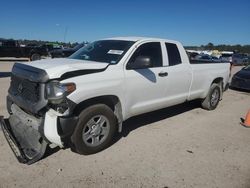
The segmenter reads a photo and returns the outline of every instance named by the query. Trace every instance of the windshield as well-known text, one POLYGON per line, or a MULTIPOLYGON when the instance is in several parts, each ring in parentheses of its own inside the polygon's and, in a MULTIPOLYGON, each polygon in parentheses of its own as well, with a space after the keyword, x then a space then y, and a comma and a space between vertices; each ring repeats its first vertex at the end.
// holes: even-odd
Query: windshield
POLYGON ((230 57, 234 54, 222 54, 221 57, 230 57))
POLYGON ((91 43, 77 51, 68 58, 73 59, 75 59, 92 61, 110 63, 110 64, 114 64, 118 63, 121 58, 123 57, 126 52, 134 43, 133 41, 112 40, 111 40, 100 40, 102 41, 98 41, 91 43))

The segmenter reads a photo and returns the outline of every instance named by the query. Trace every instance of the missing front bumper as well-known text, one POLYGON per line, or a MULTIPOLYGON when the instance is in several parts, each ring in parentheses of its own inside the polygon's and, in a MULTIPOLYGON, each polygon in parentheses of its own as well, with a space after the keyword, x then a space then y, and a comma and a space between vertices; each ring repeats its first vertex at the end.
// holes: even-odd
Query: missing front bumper
POLYGON ((0 122, 2 129, 3 132, 7 141, 16 157, 20 163, 31 164, 36 162, 41 159, 44 155, 48 144, 42 137, 38 131, 26 125, 17 117, 13 115, 8 119, 4 119, 3 117, 0 117, 0 122))

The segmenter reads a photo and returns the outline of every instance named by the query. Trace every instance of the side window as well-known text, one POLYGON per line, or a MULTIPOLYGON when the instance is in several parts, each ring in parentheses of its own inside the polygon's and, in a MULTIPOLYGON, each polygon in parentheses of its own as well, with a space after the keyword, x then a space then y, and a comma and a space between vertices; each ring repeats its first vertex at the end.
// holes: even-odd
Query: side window
POLYGON ((159 42, 151 42, 143 44, 134 52, 134 53, 130 59, 128 63, 128 64, 132 64, 135 61, 137 57, 142 56, 150 57, 152 63, 152 67, 161 67, 162 65, 162 55, 161 46, 159 42))
POLYGON ((5 43, 4 41, 2 45, 8 47, 15 47, 16 45, 15 41, 5 41, 5 43))
POLYGON ((169 66, 173 66, 179 64, 181 64, 182 63, 179 51, 177 46, 175 45, 177 44, 169 43, 165 43, 166 49, 167 49, 169 64, 169 66))

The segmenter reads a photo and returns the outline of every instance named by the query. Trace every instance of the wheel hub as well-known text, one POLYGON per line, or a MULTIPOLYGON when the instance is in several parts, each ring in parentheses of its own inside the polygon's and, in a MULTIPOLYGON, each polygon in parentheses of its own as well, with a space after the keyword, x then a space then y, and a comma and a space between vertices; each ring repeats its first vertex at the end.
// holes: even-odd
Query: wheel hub
POLYGON ((214 90, 213 94, 212 92, 211 101, 211 103, 214 107, 219 99, 219 91, 218 90, 214 90))
POLYGON ((110 124, 108 118, 103 115, 99 115, 92 117, 86 124, 86 125, 83 130, 82 138, 85 144, 91 147, 94 147, 99 145, 105 141, 108 136, 110 128, 110 124))
POLYGON ((100 125, 93 125, 92 127, 91 134, 95 136, 100 135, 101 131, 101 129, 100 125))

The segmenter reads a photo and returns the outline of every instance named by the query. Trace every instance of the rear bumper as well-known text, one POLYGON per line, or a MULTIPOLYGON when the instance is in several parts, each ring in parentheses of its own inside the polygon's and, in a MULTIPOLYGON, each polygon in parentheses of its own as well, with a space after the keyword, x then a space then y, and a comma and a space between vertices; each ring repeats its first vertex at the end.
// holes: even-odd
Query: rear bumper
MULTIPOLYGON (((35 163, 35 162, 39 160, 43 157, 46 150, 48 144, 43 138, 39 136, 37 138, 37 134, 33 135, 28 135, 32 133, 33 132, 27 129, 22 132, 17 131, 19 130, 13 130, 13 126, 11 126, 9 119, 3 119, 3 117, 0 117, 0 124, 5 137, 8 143, 16 157, 20 163, 29 164, 35 163)), ((19 121, 19 125, 21 126, 20 123, 19 121)))

